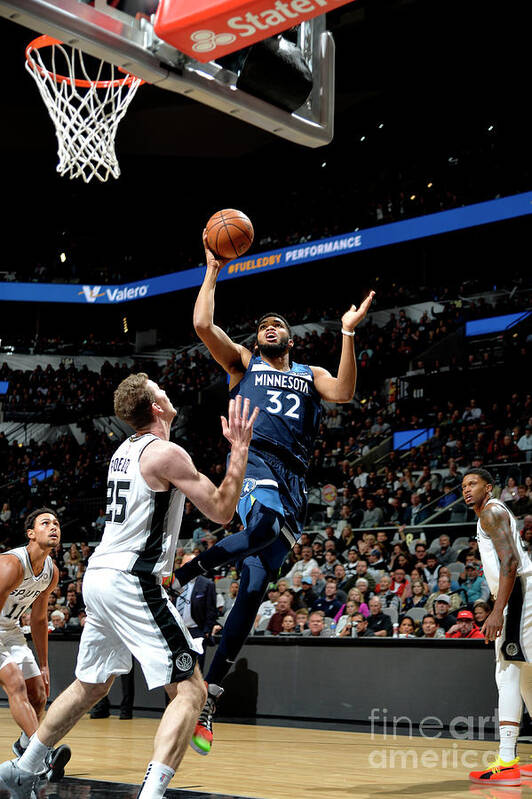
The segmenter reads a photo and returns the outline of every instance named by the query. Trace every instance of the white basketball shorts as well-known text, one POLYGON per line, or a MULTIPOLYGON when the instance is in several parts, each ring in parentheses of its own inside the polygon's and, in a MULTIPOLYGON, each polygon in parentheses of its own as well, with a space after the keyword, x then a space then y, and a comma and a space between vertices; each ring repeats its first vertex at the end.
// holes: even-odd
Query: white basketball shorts
POLYGON ((12 630, 0 630, 0 670, 10 663, 16 664, 21 670, 25 681, 41 674, 40 669, 37 663, 34 655, 27 643, 22 630, 18 629, 12 630))
POLYGON ((497 661, 532 663, 532 577, 518 576, 516 580, 505 611, 504 624, 501 636, 497 639, 495 648, 497 661))
POLYGON ((193 673, 198 654, 194 649, 192 639, 180 616, 160 584, 151 576, 139 576, 109 568, 88 568, 83 581, 83 598, 86 606, 87 616, 80 642, 75 676, 81 681, 89 683, 104 683, 110 676, 128 673, 132 665, 132 655, 140 662, 149 690, 189 678, 193 673))

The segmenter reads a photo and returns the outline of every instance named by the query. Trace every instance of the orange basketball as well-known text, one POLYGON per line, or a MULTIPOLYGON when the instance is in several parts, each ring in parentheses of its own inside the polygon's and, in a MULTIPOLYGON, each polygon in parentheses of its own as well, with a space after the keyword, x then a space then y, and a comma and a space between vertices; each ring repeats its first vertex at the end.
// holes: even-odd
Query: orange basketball
POLYGON ((208 247, 217 255, 225 259, 234 259, 244 254, 252 244, 254 236, 254 231, 251 221, 243 212, 233 209, 225 209, 217 212, 209 219, 206 226, 208 247))

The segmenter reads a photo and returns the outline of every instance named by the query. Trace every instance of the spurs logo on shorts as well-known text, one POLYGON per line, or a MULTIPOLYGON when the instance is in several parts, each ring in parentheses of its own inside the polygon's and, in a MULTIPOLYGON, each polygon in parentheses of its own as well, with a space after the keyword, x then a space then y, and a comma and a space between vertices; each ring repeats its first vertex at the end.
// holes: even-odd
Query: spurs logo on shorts
POLYGON ((192 667, 193 663, 193 659, 189 653, 184 652, 177 656, 175 662, 177 668, 181 671, 188 671, 192 667))
POLYGON ((511 642, 506 645, 505 650, 507 655, 511 657, 514 657, 518 652, 518 646, 514 643, 511 642))

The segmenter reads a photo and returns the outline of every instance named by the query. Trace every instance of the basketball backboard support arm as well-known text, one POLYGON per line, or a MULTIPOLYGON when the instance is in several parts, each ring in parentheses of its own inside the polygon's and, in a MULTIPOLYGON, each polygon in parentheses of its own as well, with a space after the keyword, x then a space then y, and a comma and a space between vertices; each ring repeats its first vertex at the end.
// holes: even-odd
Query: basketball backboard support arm
POLYGON ((97 7, 86 5, 78 0, 0 0, 0 16, 36 31, 49 35, 94 56, 114 64, 154 85, 184 95, 295 143, 310 147, 318 147, 329 143, 333 136, 334 108, 334 40, 325 27, 325 14, 303 23, 299 26, 298 43, 314 75, 314 87, 306 103, 294 112, 290 113, 237 88, 236 75, 213 62, 203 64, 181 53, 158 38, 149 19, 137 19, 105 5, 105 0, 97 0, 97 7))

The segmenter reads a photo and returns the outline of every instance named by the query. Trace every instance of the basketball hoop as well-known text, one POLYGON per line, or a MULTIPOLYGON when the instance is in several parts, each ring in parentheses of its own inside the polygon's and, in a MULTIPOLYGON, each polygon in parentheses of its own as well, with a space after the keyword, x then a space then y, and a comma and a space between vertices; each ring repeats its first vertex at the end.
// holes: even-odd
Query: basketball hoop
POLYGON ((72 179, 80 177, 87 183, 94 177, 104 183, 111 174, 115 178, 119 178, 120 170, 115 151, 115 139, 118 126, 143 80, 127 73, 122 77, 116 77, 117 67, 102 60, 90 58, 91 65, 83 52, 49 36, 43 35, 33 40, 26 48, 26 69, 34 79, 54 124, 58 143, 58 158, 57 172, 72 179), (45 65, 40 48, 46 48, 50 66, 45 65), (88 72, 91 67, 96 77, 91 78, 88 72))

